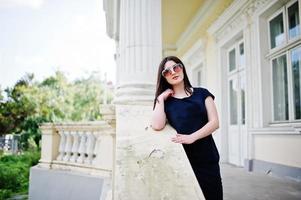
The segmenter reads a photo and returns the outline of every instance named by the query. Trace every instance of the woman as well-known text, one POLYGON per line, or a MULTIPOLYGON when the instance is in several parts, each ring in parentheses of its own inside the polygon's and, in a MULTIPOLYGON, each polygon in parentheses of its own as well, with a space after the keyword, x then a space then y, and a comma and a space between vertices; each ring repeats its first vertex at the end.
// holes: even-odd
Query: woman
POLYGON ((206 89, 201 87, 192 87, 187 76, 184 65, 180 59, 174 56, 170 56, 163 59, 159 65, 156 92, 154 101, 153 114, 151 125, 154 130, 160 130, 164 128, 167 120, 172 127, 178 132, 171 140, 172 142, 182 144, 204 195, 207 200, 218 200, 223 199, 223 192, 219 164, 219 154, 213 139, 212 134, 215 130, 219 128, 219 122, 217 112, 214 101, 215 96, 206 89))

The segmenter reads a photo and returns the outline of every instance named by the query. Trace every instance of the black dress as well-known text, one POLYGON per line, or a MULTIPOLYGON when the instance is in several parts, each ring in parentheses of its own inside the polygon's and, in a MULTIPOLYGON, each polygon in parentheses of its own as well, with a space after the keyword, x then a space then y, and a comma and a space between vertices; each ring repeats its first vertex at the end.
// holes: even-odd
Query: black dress
MULTIPOLYGON (((222 183, 221 180, 219 164, 219 154, 212 136, 211 134, 208 136, 198 140, 191 144, 182 144, 186 153, 206 200, 218 200, 223 199, 222 183)), ((165 111, 168 122, 179 134, 190 134, 202 128, 208 121, 207 110, 206 112, 205 101, 206 97, 210 96, 214 99, 214 95, 210 93, 207 89, 199 87, 200 88, 193 88, 193 92, 191 96, 180 99, 173 97, 169 97, 165 102, 165 111)))

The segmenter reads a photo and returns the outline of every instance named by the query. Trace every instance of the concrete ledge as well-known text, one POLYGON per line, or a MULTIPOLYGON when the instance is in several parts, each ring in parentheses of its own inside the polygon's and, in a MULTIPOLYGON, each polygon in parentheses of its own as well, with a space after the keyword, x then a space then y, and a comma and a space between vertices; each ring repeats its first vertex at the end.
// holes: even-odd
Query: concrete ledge
POLYGON ((280 164, 268 162, 266 161, 251 159, 253 160, 245 160, 245 168, 249 171, 259 172, 267 174, 274 176, 286 178, 291 179, 296 181, 301 182, 301 168, 294 167, 280 164))
POLYGON ((99 200, 105 198, 107 191, 111 189, 107 185, 108 180, 104 178, 81 173, 77 173, 69 171, 57 170, 41 168, 35 166, 30 169, 30 175, 29 198, 31 200, 67 200, 80 200, 84 199, 95 200, 99 200))

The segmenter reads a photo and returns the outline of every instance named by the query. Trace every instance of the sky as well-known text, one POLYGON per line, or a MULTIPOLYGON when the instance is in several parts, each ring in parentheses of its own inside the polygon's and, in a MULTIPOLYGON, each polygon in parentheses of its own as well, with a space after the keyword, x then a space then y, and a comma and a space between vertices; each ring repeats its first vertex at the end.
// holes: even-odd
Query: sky
POLYGON ((102 0, 0 0, 0 82, 1 88, 11 87, 21 78, 27 73, 34 73, 36 80, 40 81, 54 74, 58 70, 63 71, 69 80, 73 80, 86 77, 92 73, 97 74, 100 78, 104 79, 106 72, 108 81, 116 82, 115 77, 115 63, 114 59, 115 47, 115 42, 106 33, 106 26, 105 17, 102 0))

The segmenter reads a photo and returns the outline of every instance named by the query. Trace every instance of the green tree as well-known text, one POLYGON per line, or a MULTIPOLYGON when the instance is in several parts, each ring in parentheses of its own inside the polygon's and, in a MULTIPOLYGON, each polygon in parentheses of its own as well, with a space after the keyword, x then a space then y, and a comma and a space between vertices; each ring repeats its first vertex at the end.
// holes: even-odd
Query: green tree
MULTIPOLYGON (((79 79, 73 82, 69 82, 63 73, 58 71, 54 76, 47 77, 47 78, 40 82, 34 81, 34 77, 33 74, 27 74, 15 84, 13 88, 9 88, 4 91, 6 94, 7 98, 3 98, 2 91, 0 97, 0 135, 13 133, 21 135, 22 146, 26 149, 28 148, 28 140, 33 139, 38 147, 41 136, 39 128, 39 124, 46 122, 88 121, 100 120, 101 118, 100 107, 103 100, 104 83, 98 78, 92 74, 87 78, 79 79)), ((113 97, 112 93, 108 92, 109 101, 111 101, 113 97)))
POLYGON ((33 74, 28 74, 18 81, 12 89, 7 89, 5 90, 7 98, 6 102, 2 100, 0 103, 0 135, 14 133, 18 133, 22 132, 21 127, 25 120, 27 116, 35 114, 34 106, 35 107, 32 101, 23 95, 25 87, 30 87, 31 81, 33 78, 33 74))

